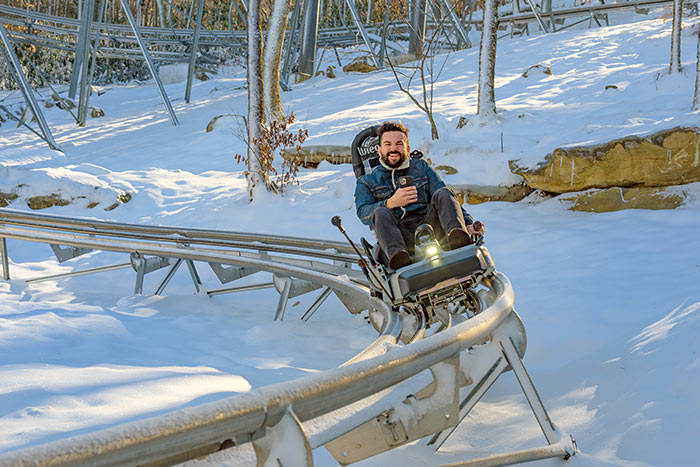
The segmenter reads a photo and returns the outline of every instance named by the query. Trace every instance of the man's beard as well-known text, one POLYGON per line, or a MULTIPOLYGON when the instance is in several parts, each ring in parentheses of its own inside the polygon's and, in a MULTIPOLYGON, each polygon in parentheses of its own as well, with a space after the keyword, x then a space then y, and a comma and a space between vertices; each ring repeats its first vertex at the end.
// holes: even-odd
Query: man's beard
POLYGON ((396 168, 402 165, 406 159, 406 155, 405 154, 398 151, 392 151, 383 156, 382 154, 382 160, 388 167, 392 168, 396 168), (388 157, 394 154, 396 154, 400 155, 400 158, 395 163, 391 163, 388 157))

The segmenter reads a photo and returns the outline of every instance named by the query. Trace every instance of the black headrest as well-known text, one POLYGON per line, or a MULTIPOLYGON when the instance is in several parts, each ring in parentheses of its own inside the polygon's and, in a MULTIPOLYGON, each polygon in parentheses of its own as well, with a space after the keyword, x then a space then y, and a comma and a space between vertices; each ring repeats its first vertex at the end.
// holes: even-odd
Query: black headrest
POLYGON ((357 134, 352 143, 351 149, 353 168, 356 178, 363 176, 373 168, 379 164, 379 156, 377 151, 378 143, 378 138, 377 131, 380 125, 376 125, 363 130, 357 134))

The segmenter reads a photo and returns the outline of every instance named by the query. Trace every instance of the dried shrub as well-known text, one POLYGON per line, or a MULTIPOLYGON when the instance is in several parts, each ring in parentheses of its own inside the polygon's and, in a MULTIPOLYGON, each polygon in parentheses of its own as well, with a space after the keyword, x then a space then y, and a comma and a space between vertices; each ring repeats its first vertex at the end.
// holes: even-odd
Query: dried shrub
MULTIPOLYGON (((251 143, 259 148, 260 163, 257 172, 261 179, 265 181, 267 188, 277 194, 283 194, 287 186, 299 184, 297 177, 299 168, 304 164, 301 155, 301 146, 308 137, 308 131, 302 128, 292 132, 288 127, 296 120, 292 112, 286 119, 281 122, 274 121, 269 126, 263 125, 261 138, 255 138, 251 143), (293 156, 283 160, 279 171, 274 167, 273 162, 275 155, 282 147, 290 153, 289 148, 295 148, 296 151, 293 156)), ((249 157, 237 153, 234 157, 237 163, 243 163, 248 167, 249 157)), ((250 171, 245 171, 246 176, 250 175, 250 171)))

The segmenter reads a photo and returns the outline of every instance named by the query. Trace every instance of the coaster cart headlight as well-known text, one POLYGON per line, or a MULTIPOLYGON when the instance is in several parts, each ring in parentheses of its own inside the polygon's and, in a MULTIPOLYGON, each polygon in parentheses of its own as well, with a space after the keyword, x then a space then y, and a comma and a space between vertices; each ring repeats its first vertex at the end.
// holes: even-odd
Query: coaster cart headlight
POLYGON ((422 224, 417 229, 415 233, 415 242, 416 248, 420 250, 423 254, 424 258, 434 259, 438 257, 442 251, 438 243, 435 238, 434 232, 432 226, 428 224, 422 224))

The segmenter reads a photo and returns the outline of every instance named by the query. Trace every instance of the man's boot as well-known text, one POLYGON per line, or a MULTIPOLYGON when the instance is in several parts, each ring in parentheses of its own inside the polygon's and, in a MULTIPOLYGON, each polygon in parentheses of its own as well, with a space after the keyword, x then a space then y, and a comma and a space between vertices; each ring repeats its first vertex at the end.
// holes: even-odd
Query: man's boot
POLYGON ((463 247, 472 243, 472 239, 469 233, 464 230, 460 228, 454 228, 448 233, 447 237, 449 245, 451 250, 454 250, 463 247))
POLYGON ((410 256, 408 252, 404 250, 398 250, 393 254, 389 260, 389 267, 394 270, 397 270, 412 263, 410 256))

